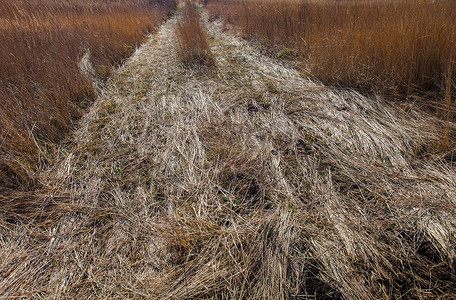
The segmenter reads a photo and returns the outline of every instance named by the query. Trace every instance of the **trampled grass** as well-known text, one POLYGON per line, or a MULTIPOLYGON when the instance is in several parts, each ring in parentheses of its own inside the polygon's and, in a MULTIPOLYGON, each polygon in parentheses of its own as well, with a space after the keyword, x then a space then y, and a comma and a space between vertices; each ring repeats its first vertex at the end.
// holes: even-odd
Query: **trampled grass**
POLYGON ((99 77, 108 77, 110 68, 132 53, 147 33, 153 31, 167 12, 175 6, 174 1, 123 1, 109 2, 93 0, 85 1, 45 1, 1 0, 0 6, 0 187, 16 187, 30 182, 33 173, 47 162, 46 145, 60 140, 80 115, 82 110, 96 95, 90 79, 80 71, 78 64, 84 53, 90 52, 90 61, 99 77))

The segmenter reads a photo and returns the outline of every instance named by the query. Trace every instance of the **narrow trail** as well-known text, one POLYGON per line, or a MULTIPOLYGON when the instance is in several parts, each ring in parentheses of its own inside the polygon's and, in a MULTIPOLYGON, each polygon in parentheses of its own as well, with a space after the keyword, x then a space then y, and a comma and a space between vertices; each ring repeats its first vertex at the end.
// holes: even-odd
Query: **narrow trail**
POLYGON ((73 142, 61 152, 58 164, 40 177, 49 192, 43 200, 53 211, 43 211, 43 221, 37 225, 17 224, 17 230, 2 232, 0 243, 0 294, 6 297, 78 298, 225 299, 314 299, 355 299, 396 298, 404 294, 414 297, 433 294, 441 295, 456 291, 454 280, 456 220, 455 216, 456 180, 454 168, 445 161, 417 157, 417 152, 435 142, 436 120, 412 110, 407 112, 380 99, 369 99, 355 92, 328 88, 303 77, 298 71, 262 54, 259 48, 231 34, 219 22, 210 22, 204 11, 203 18, 216 64, 216 70, 185 67, 179 60, 175 31, 179 15, 168 20, 114 75, 75 133, 73 142))

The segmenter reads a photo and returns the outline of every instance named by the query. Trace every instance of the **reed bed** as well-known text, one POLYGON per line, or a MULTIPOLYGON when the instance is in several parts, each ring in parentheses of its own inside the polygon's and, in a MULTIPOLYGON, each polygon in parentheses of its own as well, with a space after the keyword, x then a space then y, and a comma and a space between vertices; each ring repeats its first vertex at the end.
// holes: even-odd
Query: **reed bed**
POLYGON ((195 63, 198 65, 214 65, 214 60, 207 41, 207 35, 201 24, 198 9, 195 3, 187 2, 182 20, 179 23, 176 30, 176 34, 179 42, 181 60, 187 65, 194 65, 195 63))
POLYGON ((33 173, 47 164, 50 149, 49 145, 62 139, 76 120, 81 116, 81 111, 96 97, 91 78, 80 71, 79 62, 85 53, 86 62, 95 76, 102 78, 109 76, 111 67, 119 63, 130 54, 149 32, 155 30, 161 20, 175 5, 174 0, 156 1, 116 1, 110 2, 93 0, 87 1, 47 1, 1 0, 0 7, 0 188, 15 188, 33 183, 33 173))
POLYGON ((225 21, 239 28, 245 37, 257 39, 269 46, 273 54, 280 54, 284 49, 291 53, 295 53, 304 63, 304 69, 317 78, 327 83, 353 87, 369 92, 381 93, 401 99, 421 99, 420 103, 438 110, 441 115, 452 120, 455 107, 451 102, 454 97, 453 89, 456 77, 455 66, 456 5, 454 1, 412 1, 404 0, 378 1, 246 1, 212 0, 207 7, 213 19, 222 17, 225 21), (450 112, 450 116, 442 111, 450 112), (445 96, 449 92, 451 96, 445 96))

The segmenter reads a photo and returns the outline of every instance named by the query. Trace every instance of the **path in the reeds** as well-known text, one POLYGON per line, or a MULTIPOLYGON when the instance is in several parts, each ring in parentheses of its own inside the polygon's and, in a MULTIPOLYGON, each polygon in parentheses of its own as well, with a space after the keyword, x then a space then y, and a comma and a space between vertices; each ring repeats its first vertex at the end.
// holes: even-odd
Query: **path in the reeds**
POLYGON ((449 163, 416 154, 435 142, 436 120, 412 110, 405 111, 378 99, 369 99, 355 92, 332 89, 313 82, 285 63, 263 55, 260 47, 234 36, 219 23, 209 22, 202 12, 217 69, 184 66, 179 60, 175 30, 179 15, 170 19, 114 75, 75 133, 72 144, 61 152, 58 164, 40 178, 48 192, 42 199, 44 207, 53 204, 53 211, 45 210, 36 224, 16 224, 14 230, 2 229, 0 244, 0 297, 112 299, 146 298, 155 299, 339 299, 374 299, 428 297, 456 293, 454 278, 456 173, 449 163))

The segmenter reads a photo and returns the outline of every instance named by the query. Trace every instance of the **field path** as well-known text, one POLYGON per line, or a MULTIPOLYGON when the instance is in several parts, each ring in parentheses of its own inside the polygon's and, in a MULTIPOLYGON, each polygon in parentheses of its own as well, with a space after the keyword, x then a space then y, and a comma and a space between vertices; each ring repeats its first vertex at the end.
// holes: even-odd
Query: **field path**
POLYGON ((456 291, 454 280, 456 175, 453 166, 443 159, 417 155, 436 142, 435 132, 440 123, 427 115, 388 104, 381 99, 369 99, 356 92, 325 87, 309 79, 285 62, 263 55, 261 47, 235 36, 217 22, 209 22, 206 13, 201 11, 216 68, 183 65, 178 58, 179 47, 175 32, 180 13, 169 19, 112 77, 74 134, 74 139, 60 154, 59 163, 40 177, 46 187, 41 218, 34 224, 18 224, 14 233, 6 231, 0 245, 0 295, 7 297, 99 299, 128 298, 173 299, 339 299, 380 299, 450 294, 456 291))

